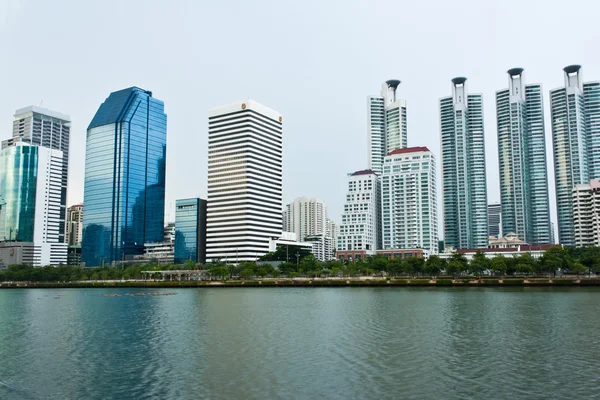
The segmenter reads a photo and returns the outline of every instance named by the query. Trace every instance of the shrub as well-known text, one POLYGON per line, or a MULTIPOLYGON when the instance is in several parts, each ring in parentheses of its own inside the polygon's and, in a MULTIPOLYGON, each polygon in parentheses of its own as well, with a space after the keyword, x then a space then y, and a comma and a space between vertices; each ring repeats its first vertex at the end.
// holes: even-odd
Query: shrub
POLYGON ((449 286, 453 285, 453 281, 450 279, 440 279, 436 280, 436 285, 441 286, 449 286))
POLYGON ((497 279, 483 279, 482 282, 482 284, 489 285, 497 285, 499 284, 499 280, 497 279))
POLYGON ((570 279, 553 279, 553 284, 558 285, 570 285, 574 284, 574 280, 570 279))
POLYGON ((600 279, 582 279, 580 282, 581 285, 600 285, 600 279))

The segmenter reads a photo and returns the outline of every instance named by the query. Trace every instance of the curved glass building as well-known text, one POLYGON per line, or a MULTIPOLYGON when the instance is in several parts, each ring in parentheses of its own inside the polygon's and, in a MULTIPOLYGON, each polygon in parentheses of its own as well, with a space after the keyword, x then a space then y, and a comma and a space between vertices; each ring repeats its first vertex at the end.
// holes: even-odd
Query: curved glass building
POLYGON ((83 222, 82 259, 86 266, 97 266, 126 258, 133 255, 142 254, 144 243, 163 241, 165 190, 166 118, 163 102, 153 97, 151 92, 135 87, 111 93, 96 113, 87 130, 84 196, 85 213, 83 222))

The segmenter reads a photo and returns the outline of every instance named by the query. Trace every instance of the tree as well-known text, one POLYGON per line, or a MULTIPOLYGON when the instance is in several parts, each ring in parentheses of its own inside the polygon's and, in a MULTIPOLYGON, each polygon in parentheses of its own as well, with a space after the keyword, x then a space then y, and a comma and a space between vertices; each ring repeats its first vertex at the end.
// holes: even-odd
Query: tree
POLYGON ((507 267, 505 257, 501 255, 496 255, 491 261, 491 270, 496 274, 504 275, 506 273, 507 267))
POLYGON ((532 266, 530 264, 524 263, 518 263, 516 266, 516 271, 521 274, 530 274, 533 270, 532 266))
POLYGON ((575 262, 572 266, 571 271, 577 273, 578 276, 583 273, 585 273, 588 269, 586 266, 579 262, 575 262))
POLYGON ((253 270, 249 268, 244 268, 240 273, 240 278, 244 279, 248 279, 255 275, 253 270))
POLYGON ((589 272, 594 271, 600 271, 600 247, 594 246, 590 246, 583 249, 583 253, 579 260, 582 264, 588 268, 589 272))
POLYGON ((477 251, 473 257, 469 265, 469 270, 471 274, 475 275, 479 275, 488 270, 491 269, 491 261, 487 257, 482 251, 477 251))
POLYGON ((468 270, 468 261, 466 257, 463 253, 455 252, 454 252, 450 258, 450 260, 455 261, 461 264, 459 271, 459 273, 461 273, 468 270))
POLYGON ((432 255, 426 260, 424 268, 424 272, 432 276, 437 275, 445 268, 445 260, 436 255, 432 255))
POLYGON ((315 255, 310 254, 310 255, 305 256, 301 262, 300 263, 300 271, 304 273, 305 274, 318 274, 320 270, 320 265, 318 261, 314 256, 315 255))
POLYGON ((563 270, 568 270, 571 263, 570 257, 568 251, 558 246, 551 248, 544 252, 541 258, 541 261, 544 265, 544 269, 549 272, 555 275, 558 270, 565 271, 563 270))
POLYGON ((229 273, 229 269, 226 267, 222 266, 219 266, 208 269, 211 276, 219 277, 223 280, 229 273))
POLYGON ((451 261, 447 263, 446 272, 446 273, 450 275, 455 276, 463 272, 464 267, 462 263, 458 261, 454 260, 449 260, 451 261))
POLYGON ((425 263, 424 259, 420 257, 411 256, 411 257, 406 258, 406 267, 408 272, 413 274, 418 275, 423 272, 423 267, 425 263))

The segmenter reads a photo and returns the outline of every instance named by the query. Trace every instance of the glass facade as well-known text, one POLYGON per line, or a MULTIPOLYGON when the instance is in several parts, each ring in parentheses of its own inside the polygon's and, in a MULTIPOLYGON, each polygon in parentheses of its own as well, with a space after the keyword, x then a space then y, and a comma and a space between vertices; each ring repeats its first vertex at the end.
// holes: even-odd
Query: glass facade
POLYGON ((565 87, 550 91, 551 109, 551 123, 552 129, 557 206, 559 243, 568 246, 576 245, 575 241, 573 219, 573 206, 572 193, 575 186, 581 184, 588 184, 590 180, 600 178, 600 83, 596 82, 582 83, 581 78, 581 67, 577 65, 565 67, 565 87))
POLYGON ((465 78, 454 78, 453 83, 453 96, 440 99, 440 108, 442 156, 442 181, 444 228, 445 245, 458 249, 471 248, 486 248, 488 243, 488 218, 483 119, 482 94, 467 94, 465 78))
POLYGON ((184 263, 189 260, 204 263, 205 259, 206 235, 206 200, 195 198, 190 199, 182 199, 176 201, 175 239, 174 260, 176 264, 184 263))
POLYGON ((13 146, 3 149, 0 153, 0 198, 0 241, 15 241, 34 242, 34 227, 36 196, 36 190, 38 171, 38 146, 13 146))
POLYGON ((509 78, 509 89, 498 91, 496 95, 498 142, 501 197, 502 209, 502 226, 505 233, 515 233, 521 239, 531 244, 550 244, 550 227, 549 205, 543 105, 541 85, 524 85, 522 68, 508 70, 509 78))
POLYGON ((133 87, 112 93, 100 107, 87 130, 84 196, 85 211, 83 224, 82 261, 88 266, 96 266, 126 258, 131 255, 142 254, 144 243, 163 241, 165 189, 166 118, 163 102, 152 97, 152 92, 133 87))

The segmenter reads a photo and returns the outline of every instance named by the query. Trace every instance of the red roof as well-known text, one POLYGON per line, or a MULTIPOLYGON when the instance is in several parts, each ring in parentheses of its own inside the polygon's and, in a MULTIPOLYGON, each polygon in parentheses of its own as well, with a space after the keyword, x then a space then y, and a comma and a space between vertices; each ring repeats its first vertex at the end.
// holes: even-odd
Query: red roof
POLYGON ((394 150, 391 152, 387 154, 387 156, 401 154, 417 152, 428 151, 430 150, 426 147, 422 146, 418 147, 416 147, 402 148, 394 150))
POLYGON ((369 169, 365 170, 363 170, 357 171, 351 174, 351 176, 364 175, 376 174, 375 172, 369 169))

